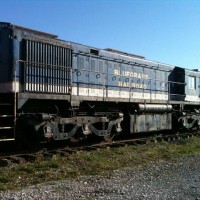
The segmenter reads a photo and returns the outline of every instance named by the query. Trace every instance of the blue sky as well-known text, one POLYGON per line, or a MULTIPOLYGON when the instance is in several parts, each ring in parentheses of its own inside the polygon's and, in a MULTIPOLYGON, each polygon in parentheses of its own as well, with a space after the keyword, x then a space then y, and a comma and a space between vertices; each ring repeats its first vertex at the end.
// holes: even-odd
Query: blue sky
POLYGON ((148 59, 191 69, 200 69, 200 0, 0 0, 0 21, 9 22, 18 25, 58 35, 62 39, 101 48, 111 48, 131 53, 142 55, 148 59))

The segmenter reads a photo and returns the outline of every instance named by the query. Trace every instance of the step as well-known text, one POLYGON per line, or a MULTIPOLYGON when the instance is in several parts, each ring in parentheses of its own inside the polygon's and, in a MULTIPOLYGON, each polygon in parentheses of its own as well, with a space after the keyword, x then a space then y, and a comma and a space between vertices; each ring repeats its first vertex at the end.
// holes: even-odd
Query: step
POLYGON ((13 129, 13 127, 0 127, 0 131, 1 130, 13 129))
POLYGON ((4 103, 0 102, 0 106, 13 106, 13 104, 11 103, 4 103))
POLYGON ((7 138, 5 139, 0 139, 0 142, 7 141, 14 141, 16 139, 14 138, 7 138))
POLYGON ((14 117, 14 115, 6 115, 8 114, 2 115, 0 113, 0 118, 3 118, 14 117))

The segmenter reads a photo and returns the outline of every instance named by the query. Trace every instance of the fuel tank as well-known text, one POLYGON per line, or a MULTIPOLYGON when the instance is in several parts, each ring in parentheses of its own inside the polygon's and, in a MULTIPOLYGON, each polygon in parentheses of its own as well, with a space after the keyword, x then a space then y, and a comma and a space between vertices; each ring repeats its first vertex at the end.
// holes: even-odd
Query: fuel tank
POLYGON ((136 110, 140 113, 168 113, 172 112, 173 108, 172 110, 172 105, 168 105, 152 104, 138 104, 138 109, 136 110))

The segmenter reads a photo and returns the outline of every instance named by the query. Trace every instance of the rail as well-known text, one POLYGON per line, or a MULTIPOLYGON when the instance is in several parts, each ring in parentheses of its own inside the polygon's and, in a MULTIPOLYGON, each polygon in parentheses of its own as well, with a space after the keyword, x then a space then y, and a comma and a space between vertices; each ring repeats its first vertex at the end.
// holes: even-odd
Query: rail
POLYGON ((171 134, 160 134, 152 136, 141 136, 137 138, 126 138, 122 139, 122 138, 117 139, 110 142, 105 142, 95 143, 97 142, 84 143, 84 142, 78 145, 69 145, 69 144, 65 146, 49 147, 47 148, 43 146, 43 147, 37 150, 33 151, 28 151, 24 150, 11 152, 0 153, 0 167, 7 167, 9 164, 14 163, 22 164, 26 162, 32 162, 42 157, 48 159, 54 157, 55 155, 64 156, 75 153, 79 153, 83 151, 92 151, 99 150, 107 148, 107 149, 112 148, 124 147, 136 145, 143 145, 151 143, 164 142, 162 141, 170 142, 174 142, 182 140, 193 137, 198 137, 200 136, 200 132, 198 131, 194 131, 190 132, 187 132, 171 134))

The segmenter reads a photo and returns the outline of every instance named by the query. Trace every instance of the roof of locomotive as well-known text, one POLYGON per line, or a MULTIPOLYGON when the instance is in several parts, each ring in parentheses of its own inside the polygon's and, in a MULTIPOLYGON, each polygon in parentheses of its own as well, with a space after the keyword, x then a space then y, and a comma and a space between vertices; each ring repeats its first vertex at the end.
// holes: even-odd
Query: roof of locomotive
POLYGON ((94 57, 99 57, 103 59, 114 61, 126 64, 138 64, 141 66, 147 66, 150 68, 158 69, 162 70, 171 71, 175 68, 175 66, 162 63, 161 62, 153 61, 147 59, 142 56, 137 56, 139 55, 125 53, 117 50, 111 50, 95 48, 88 46, 71 42, 71 45, 74 52, 78 54, 88 55, 89 56, 91 55, 90 51, 94 49, 94 50, 98 51, 98 55, 94 55, 94 57))
POLYGON ((47 44, 53 44, 51 45, 61 46, 65 48, 71 48, 70 44, 72 43, 59 39, 57 35, 51 34, 44 32, 35 30, 28 28, 23 27, 16 25, 14 25, 10 23, 4 22, 0 22, 0 28, 4 28, 11 29, 13 32, 13 36, 16 37, 23 39, 30 40, 47 44))
MULTIPOLYGON (((44 38, 44 40, 46 40, 50 41, 55 42, 55 44, 59 43, 63 46, 64 45, 69 48, 69 45, 73 50, 74 52, 79 53, 91 54, 91 49, 98 51, 98 56, 112 59, 127 63, 138 63, 141 65, 145 66, 145 65, 153 68, 157 68, 163 69, 169 71, 173 70, 176 66, 162 63, 161 62, 153 61, 147 59, 143 56, 138 55, 124 52, 110 48, 102 49, 89 46, 73 42, 60 39, 57 35, 52 34, 32 29, 23 27, 6 22, 0 22, 0 28, 10 28, 14 30, 18 30, 32 34, 34 35, 30 36, 33 38, 35 35, 35 38, 40 37, 44 38)), ((186 71, 198 75, 200 74, 198 70, 194 70, 186 69, 186 71)))
POLYGON ((138 58, 144 59, 146 57, 143 56, 130 53, 125 52, 110 48, 105 48, 107 49, 103 49, 114 53, 115 53, 128 56, 138 58))
POLYGON ((30 28, 26 28, 21 26, 10 24, 12 23, 4 22, 0 22, 0 27, 8 28, 17 29, 23 31, 34 33, 37 35, 43 36, 55 39, 59 36, 52 34, 40 31, 31 29, 30 28))

